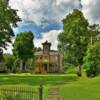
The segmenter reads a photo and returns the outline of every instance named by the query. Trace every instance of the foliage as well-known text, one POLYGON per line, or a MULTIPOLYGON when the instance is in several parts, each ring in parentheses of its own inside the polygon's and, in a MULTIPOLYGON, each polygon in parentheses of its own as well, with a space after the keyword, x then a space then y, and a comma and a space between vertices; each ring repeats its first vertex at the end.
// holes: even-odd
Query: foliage
POLYGON ((19 20, 20 22, 20 19, 17 15, 17 14, 16 10, 15 10, 8 6, 8 0, 0 0, 0 47, 5 48, 6 48, 7 42, 11 42, 12 35, 13 37, 14 35, 12 28, 12 27, 16 27, 18 25, 16 24, 19 20))
POLYGON ((69 65, 66 71, 67 74, 76 74, 77 72, 76 67, 70 64, 67 65, 69 65))
POLYGON ((88 25, 89 25, 87 21, 84 17, 81 11, 80 11, 76 9, 74 11, 67 16, 65 17, 67 18, 63 19, 63 26, 64 24, 63 29, 64 31, 61 33, 60 34, 58 37, 59 44, 58 45, 59 50, 64 56, 64 61, 65 63, 69 63, 77 66, 78 65, 82 65, 83 61, 83 56, 85 55, 85 51, 86 51, 89 40, 88 33, 89 33, 88 30, 88 25))
POLYGON ((34 64, 34 58, 31 58, 27 60, 26 65, 27 67, 28 65, 28 69, 33 70, 34 64))
POLYGON ((40 47, 35 47, 34 50, 35 52, 42 51, 42 48, 40 47))
POLYGON ((2 62, 3 58, 3 51, 1 47, 0 49, 0 62, 2 62))
POLYGON ((15 69, 16 68, 20 66, 20 59, 19 59, 15 57, 14 64, 15 69))
POLYGON ((85 57, 84 58, 84 65, 82 65, 86 68, 87 72, 87 76, 95 76, 99 74, 100 74, 100 41, 96 42, 92 45, 90 46, 89 46, 85 57))
POLYGON ((100 25, 98 24, 95 24, 91 25, 88 27, 90 40, 90 45, 91 45, 97 41, 98 40, 100 40, 100 35, 99 37, 100 33, 100 25))
POLYGON ((33 57, 34 56, 34 52, 33 48, 34 50, 33 39, 34 37, 32 32, 24 32, 19 34, 18 34, 13 45, 14 49, 13 47, 13 52, 14 56, 18 59, 20 59, 21 62, 22 60, 22 66, 21 66, 24 70, 25 68, 26 62, 28 59, 33 57))
POLYGON ((4 60, 5 66, 6 66, 8 70, 12 70, 12 69, 14 65, 14 61, 15 59, 13 55, 9 54, 4 54, 3 58, 4 56, 4 60))

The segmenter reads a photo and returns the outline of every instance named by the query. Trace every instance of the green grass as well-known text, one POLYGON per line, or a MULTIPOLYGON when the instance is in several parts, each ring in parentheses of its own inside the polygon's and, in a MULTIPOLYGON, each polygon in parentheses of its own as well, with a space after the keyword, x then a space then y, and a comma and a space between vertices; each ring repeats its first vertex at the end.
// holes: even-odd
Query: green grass
POLYGON ((82 78, 80 79, 76 82, 72 82, 72 83, 61 86, 60 89, 61 90, 60 93, 62 94, 63 100, 100 100, 100 77, 97 77, 92 79, 82 78))
POLYGON ((31 87, 37 89, 38 89, 39 84, 42 83, 44 88, 43 89, 43 97, 44 99, 42 100, 45 100, 45 98, 48 94, 48 89, 54 87, 55 87, 55 86, 60 88, 60 93, 63 98, 63 100, 100 100, 100 77, 92 78, 86 78, 85 74, 82 78, 78 78, 76 75, 72 74, 47 74, 43 75, 39 74, 32 75, 34 74, 1 74, 0 77, 0 88, 13 87, 11 88, 22 87, 26 87, 24 88, 31 87))
POLYGON ((47 84, 51 85, 64 84, 68 82, 75 81, 77 80, 77 76, 72 74, 70 75, 62 74, 64 75, 58 74, 60 75, 54 74, 40 75, 26 74, 3 74, 5 75, 0 75, 0 85, 19 85, 17 84, 22 85, 29 85, 33 86, 41 84, 45 85, 49 85, 47 84))
MULTIPOLYGON (((24 87, 26 89, 28 86, 30 89, 30 85, 34 90, 34 88, 38 90, 38 87, 40 83, 43 84, 43 94, 44 92, 43 96, 44 100, 45 100, 45 98, 47 95, 49 87, 56 86, 60 85, 61 86, 65 84, 73 81, 77 81, 78 79, 78 77, 74 74, 66 75, 68 74, 43 74, 45 75, 41 74, 43 75, 39 74, 1 74, 0 77, 0 88, 4 88, 9 89, 7 88, 15 89, 20 87, 24 87)), ((38 94, 36 94, 35 99, 37 95, 38 94)), ((37 100, 36 98, 35 100, 37 100)))

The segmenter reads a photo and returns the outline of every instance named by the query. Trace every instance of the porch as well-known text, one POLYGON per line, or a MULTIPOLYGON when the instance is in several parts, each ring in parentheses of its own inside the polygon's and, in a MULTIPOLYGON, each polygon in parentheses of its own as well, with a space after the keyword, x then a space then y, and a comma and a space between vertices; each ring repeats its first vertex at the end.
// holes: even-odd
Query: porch
POLYGON ((59 68, 56 63, 50 63, 52 64, 48 63, 49 64, 43 63, 45 64, 37 64, 36 69, 35 67, 35 72, 40 73, 53 73, 57 72, 58 73, 59 72, 59 68))

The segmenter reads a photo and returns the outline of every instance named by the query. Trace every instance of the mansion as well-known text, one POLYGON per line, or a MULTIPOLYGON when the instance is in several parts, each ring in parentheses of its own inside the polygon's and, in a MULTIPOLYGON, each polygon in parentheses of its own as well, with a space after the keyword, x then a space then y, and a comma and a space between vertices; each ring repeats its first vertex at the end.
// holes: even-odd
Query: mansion
POLYGON ((42 43, 43 47, 43 50, 36 52, 35 53, 35 67, 34 71, 38 73, 58 73, 63 72, 63 58, 62 53, 61 55, 58 51, 52 50, 51 49, 51 43, 48 42, 48 41, 44 41, 46 42, 42 43))

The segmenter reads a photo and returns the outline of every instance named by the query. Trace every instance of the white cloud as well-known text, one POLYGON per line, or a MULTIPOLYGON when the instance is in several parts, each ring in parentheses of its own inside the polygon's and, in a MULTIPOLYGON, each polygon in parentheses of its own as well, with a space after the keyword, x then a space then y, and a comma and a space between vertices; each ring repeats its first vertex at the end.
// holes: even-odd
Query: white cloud
MULTIPOLYGON (((42 43, 46 41, 46 40, 50 42, 51 42, 52 46, 51 45, 51 49, 56 50, 57 50, 57 47, 58 43, 57 38, 60 32, 61 34, 62 30, 54 30, 50 31, 46 33, 42 33, 42 38, 40 39, 36 39, 35 37, 34 42, 35 47, 41 47, 42 49, 42 43)), ((4 53, 8 53, 12 54, 12 50, 13 48, 12 44, 8 43, 7 50, 3 49, 4 51, 4 53)), ((14 43, 15 38, 14 40, 13 38, 12 42, 14 43)))
MULTIPOLYGON (((47 21, 53 21, 58 22, 62 20, 65 15, 69 13, 69 11, 75 8, 79 8, 79 0, 22 0, 24 1, 20 0, 10 0, 9 5, 11 5, 11 7, 19 10, 18 13, 19 16, 21 17, 23 21, 31 21, 37 24, 38 25, 46 25, 47 21)), ((100 22, 100 6, 99 8, 100 4, 100 0, 81 0, 83 7, 83 11, 86 17, 87 18, 88 18, 90 22, 95 23, 96 23, 100 22)))
POLYGON ((12 54, 12 48, 13 50, 12 44, 9 43, 6 49, 3 49, 4 54, 5 53, 8 53, 12 54))
POLYGON ((22 0, 24 1, 20 0, 10 0, 9 4, 12 8, 20 10, 18 11, 18 15, 22 18, 23 21, 31 21, 37 24, 38 25, 47 25, 45 24, 49 21, 61 22, 62 18, 72 9, 74 8, 78 8, 79 7, 79 3, 78 0, 22 0))
POLYGON ((93 24, 94 23, 100 23, 100 0, 82 0, 83 7, 83 11, 86 17, 89 21, 89 22, 93 24))
MULTIPOLYGON (((66 15, 67 14, 73 9, 75 8, 79 8, 79 0, 10 0, 9 4, 10 4, 12 8, 20 10, 18 11, 18 15, 22 18, 23 21, 30 21, 44 28, 47 24, 48 26, 48 22, 57 22, 61 23, 61 21, 66 15)), ((100 23, 100 0, 81 0, 82 2, 83 7, 82 10, 83 11, 85 16, 89 21, 91 23, 100 23)), ((46 33, 42 33, 43 37, 42 39, 36 39, 34 40, 35 46, 39 47, 40 45, 41 47, 41 43, 45 41, 46 40, 47 40, 53 43, 52 47, 53 49, 57 49, 57 35, 58 35, 60 31, 54 30, 52 30, 46 33)))
POLYGON ((49 31, 48 33, 42 33, 42 38, 40 39, 35 39, 34 42, 35 46, 38 47, 42 47, 42 43, 46 41, 47 39, 47 41, 51 42, 52 46, 51 45, 51 49, 56 50, 57 50, 57 47, 58 43, 57 38, 60 32, 61 34, 62 30, 51 30, 53 31, 49 31))
POLYGON ((14 43, 15 39, 16 38, 12 38, 12 43, 7 43, 7 46, 5 50, 3 47, 3 51, 4 53, 8 53, 12 54, 12 50, 13 48, 12 44, 14 43))

